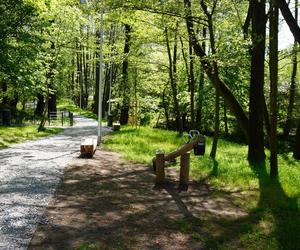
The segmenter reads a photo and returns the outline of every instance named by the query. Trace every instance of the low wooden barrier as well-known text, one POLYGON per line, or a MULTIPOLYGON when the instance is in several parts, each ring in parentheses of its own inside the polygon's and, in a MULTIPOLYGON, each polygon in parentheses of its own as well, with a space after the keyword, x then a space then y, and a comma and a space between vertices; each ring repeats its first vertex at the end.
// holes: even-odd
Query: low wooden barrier
POLYGON ((168 161, 172 160, 180 156, 180 171, 179 184, 181 188, 185 188, 185 190, 188 186, 189 181, 190 159, 190 155, 189 151, 191 151, 197 145, 202 143, 205 144, 205 137, 202 135, 198 135, 197 137, 184 145, 180 148, 166 155, 163 152, 159 151, 156 153, 156 157, 154 157, 152 161, 153 163, 153 169, 156 173, 156 184, 159 185, 164 183, 165 177, 165 162, 168 161))

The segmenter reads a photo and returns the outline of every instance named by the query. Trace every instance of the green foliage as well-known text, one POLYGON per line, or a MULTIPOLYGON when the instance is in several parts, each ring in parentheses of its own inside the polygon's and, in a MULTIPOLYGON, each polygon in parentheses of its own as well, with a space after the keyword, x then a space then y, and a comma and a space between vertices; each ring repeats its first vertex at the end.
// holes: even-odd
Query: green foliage
POLYGON ((4 126, 0 126, 0 149, 6 148, 7 147, 13 144, 19 143, 25 141, 47 136, 58 133, 62 132, 63 130, 59 128, 49 128, 44 131, 40 132, 37 132, 37 126, 14 126, 10 127, 4 126))

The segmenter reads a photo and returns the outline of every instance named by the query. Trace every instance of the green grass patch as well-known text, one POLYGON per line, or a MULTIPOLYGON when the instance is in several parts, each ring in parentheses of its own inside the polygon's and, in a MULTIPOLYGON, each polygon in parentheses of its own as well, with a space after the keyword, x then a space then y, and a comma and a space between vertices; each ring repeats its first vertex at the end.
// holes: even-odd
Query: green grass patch
POLYGON ((48 128, 44 131, 40 132, 37 131, 37 126, 0 126, 0 149, 7 148, 8 146, 28 140, 32 140, 38 138, 47 136, 58 133, 63 131, 63 129, 59 128, 48 128))
POLYGON ((89 110, 81 109, 77 106, 75 104, 72 100, 66 99, 60 99, 58 103, 57 108, 61 110, 67 110, 75 114, 84 116, 85 117, 96 120, 99 118, 97 118, 98 116, 91 111, 89 110))
MULTIPOLYGON (((235 143, 220 139, 219 142, 216 160, 212 160, 209 156, 212 140, 207 137, 206 156, 195 156, 191 152, 191 178, 201 181, 205 181, 215 188, 214 195, 221 198, 232 199, 232 204, 242 208, 250 214, 244 218, 235 220, 230 219, 206 218, 196 218, 203 222, 182 219, 171 226, 184 233, 188 234, 195 239, 205 239, 206 246, 211 249, 299 249, 300 243, 300 238, 299 234, 300 228, 300 162, 295 161, 290 153, 279 154, 279 179, 273 179, 269 178, 269 161, 267 160, 265 166, 251 167, 246 159, 247 155, 247 145, 235 143)), ((125 125, 121 130, 110 135, 106 138, 103 147, 109 150, 120 152, 125 159, 151 166, 151 161, 158 149, 163 150, 168 153, 184 145, 184 140, 175 132, 147 127, 133 128, 125 125)), ((269 153, 266 149, 268 159, 269 153)), ((174 166, 179 168, 178 164, 174 166)))

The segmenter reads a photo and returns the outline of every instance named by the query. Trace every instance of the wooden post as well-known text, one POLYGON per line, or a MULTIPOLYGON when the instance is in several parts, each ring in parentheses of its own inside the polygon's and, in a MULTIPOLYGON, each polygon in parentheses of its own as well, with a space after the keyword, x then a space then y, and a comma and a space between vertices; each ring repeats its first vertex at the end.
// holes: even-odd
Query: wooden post
POLYGON ((187 188, 188 186, 189 178, 190 160, 190 153, 183 153, 180 160, 180 187, 183 188, 187 188))
POLYGON ((62 128, 64 125, 64 111, 63 110, 61 115, 62 117, 62 128))
POLYGON ((71 112, 69 112, 70 124, 70 126, 73 126, 73 113, 71 112))
POLYGON ((155 161, 156 169, 156 184, 163 184, 164 182, 165 174, 164 170, 165 164, 164 153, 160 153, 162 152, 156 154, 156 163, 155 161))

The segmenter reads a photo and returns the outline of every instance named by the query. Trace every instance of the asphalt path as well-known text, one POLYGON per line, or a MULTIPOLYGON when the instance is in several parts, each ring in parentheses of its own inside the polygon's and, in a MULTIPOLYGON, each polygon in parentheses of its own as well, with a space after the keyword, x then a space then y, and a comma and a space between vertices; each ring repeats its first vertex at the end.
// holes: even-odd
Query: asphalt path
MULTIPOLYGON (((0 249, 26 249, 30 241, 38 223, 44 223, 42 216, 51 198, 54 194, 57 186, 63 174, 64 168, 69 161, 74 157, 78 156, 80 142, 83 137, 97 138, 97 123, 93 120, 81 117, 74 117, 75 124, 73 127, 67 128, 62 133, 44 138, 17 144, 6 149, 0 151, 0 249)), ((109 132, 109 128, 103 127, 103 136, 109 132)))

